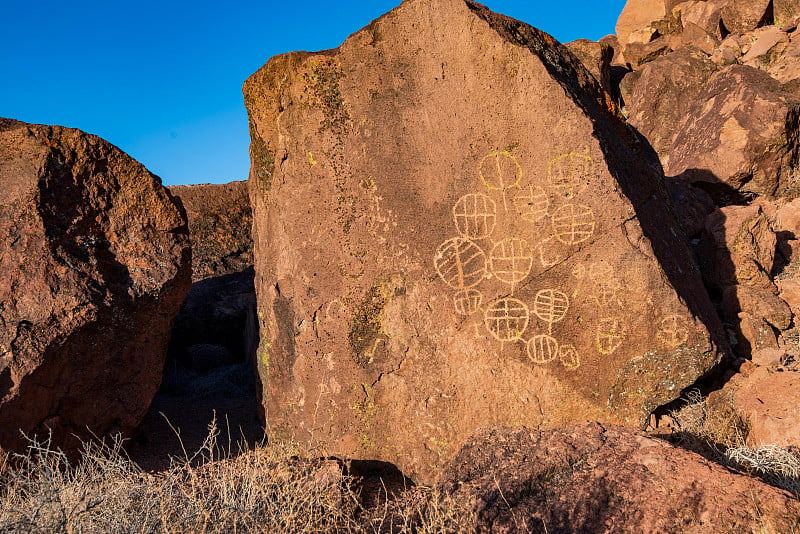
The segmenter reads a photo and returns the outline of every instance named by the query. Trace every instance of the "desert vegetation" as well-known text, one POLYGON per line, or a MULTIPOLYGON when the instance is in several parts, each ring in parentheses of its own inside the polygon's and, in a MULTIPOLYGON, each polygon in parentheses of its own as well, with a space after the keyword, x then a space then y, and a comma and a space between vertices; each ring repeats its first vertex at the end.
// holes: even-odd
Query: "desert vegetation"
POLYGON ((457 501, 427 487, 409 487, 399 498, 388 500, 385 488, 370 507, 363 506, 362 490, 356 478, 347 474, 347 464, 334 459, 306 458, 299 455, 299 448, 287 443, 261 444, 249 450, 238 450, 231 444, 218 444, 219 430, 213 421, 202 450, 173 458, 169 469, 155 473, 145 472, 126 455, 123 439, 86 442, 77 462, 45 441, 30 440, 25 453, 9 460, 0 483, 0 532, 171 532, 260 532, 283 533, 310 532, 418 532, 423 533, 468 531, 473 520, 469 500, 457 501))

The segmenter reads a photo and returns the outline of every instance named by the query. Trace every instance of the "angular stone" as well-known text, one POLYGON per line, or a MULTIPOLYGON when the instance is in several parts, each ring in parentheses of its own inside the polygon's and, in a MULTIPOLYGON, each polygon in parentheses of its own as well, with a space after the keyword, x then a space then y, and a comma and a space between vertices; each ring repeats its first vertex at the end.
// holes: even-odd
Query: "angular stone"
POLYGON ((791 163, 797 156, 797 129, 800 104, 796 98, 782 90, 777 82, 764 72, 744 65, 732 65, 712 76, 681 121, 676 124, 677 135, 667 155, 665 167, 668 175, 676 176, 686 173, 687 178, 712 184, 723 182, 735 190, 762 195, 778 195, 792 198, 800 192, 800 185, 792 178, 791 163))
POLYGON ((722 7, 722 14, 721 12, 722 23, 729 32, 736 33, 745 33, 753 30, 761 26, 772 24, 774 19, 773 8, 773 0, 727 0, 724 2, 718 2, 722 7))
POLYGON ((741 59, 741 63, 765 70, 783 58, 789 44, 789 38, 787 34, 774 26, 771 26, 758 29, 754 32, 753 41, 749 48, 741 59))
POLYGON ((80 438, 129 431, 141 421, 160 383, 171 323, 189 287, 191 276, 190 250, 185 214, 156 176, 115 147, 97 137, 73 129, 34 125, 4 119, 0 121, 0 336, 0 451, 18 451, 27 444, 19 431, 44 438, 53 431, 51 446, 74 450, 80 438))
POLYGON ((560 429, 544 431, 504 428, 483 429, 470 438, 443 474, 439 489, 459 500, 474 497, 476 532, 677 532, 710 533, 742 531, 790 532, 800 507, 789 494, 751 477, 733 472, 698 455, 645 435, 622 428, 591 423, 583 423, 560 429))
POLYGON ((462 0, 410 0, 350 37, 339 49, 316 54, 296 53, 275 57, 245 82, 244 95, 250 118, 256 278, 262 339, 258 359, 269 428, 337 455, 390 461, 412 478, 429 481, 476 428, 492 424, 550 426, 587 418, 641 426, 652 409, 671 400, 718 362, 723 333, 676 222, 668 212, 665 188, 655 154, 615 112, 613 103, 576 58, 545 33, 462 0))
POLYGON ((620 43, 625 46, 632 42, 630 37, 636 32, 651 26, 655 22, 664 18, 679 2, 674 0, 629 0, 625 5, 618 19, 615 31, 620 43))
POLYGON ((613 95, 611 76, 611 64, 614 54, 614 50, 610 45, 583 39, 564 44, 583 64, 607 92, 613 95))
POLYGON ((193 268, 193 282, 210 277, 230 274, 243 271, 253 265, 251 228, 252 224, 252 212, 249 201, 246 181, 234 181, 224 184, 207 184, 170 187, 170 191, 181 200, 187 213, 192 246, 193 268))
POLYGON ((776 26, 784 27, 788 24, 797 24, 797 16, 800 15, 800 2, 797 0, 773 0, 774 10, 774 19, 776 26))
POLYGON ((677 133, 674 125, 682 120, 697 97, 702 91, 705 83, 715 70, 715 65, 699 50, 687 47, 659 58, 641 67, 637 73, 637 77, 630 90, 630 96, 626 101, 629 122, 645 136, 666 164, 669 150, 677 133))

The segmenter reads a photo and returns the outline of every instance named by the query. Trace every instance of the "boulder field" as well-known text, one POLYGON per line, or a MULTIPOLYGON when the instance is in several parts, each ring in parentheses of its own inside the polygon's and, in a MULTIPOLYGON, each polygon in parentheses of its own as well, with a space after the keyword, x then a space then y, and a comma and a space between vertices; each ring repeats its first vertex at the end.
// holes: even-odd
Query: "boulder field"
POLYGON ((51 432, 51 446, 74 450, 80 439, 133 430, 140 422, 159 386, 172 321, 191 284, 191 254, 185 213, 156 176, 108 142, 78 130, 0 119, 0 338, 0 451, 17 452, 28 444, 22 433, 45 440, 51 432))
MULTIPOLYGON (((490 425, 552 427, 587 419, 640 427, 654 408, 673 400, 727 355, 727 341, 678 222, 673 217, 658 156, 646 141, 619 116, 615 102, 574 54, 543 32, 466 0, 409 0, 352 36, 334 51, 277 55, 245 82, 244 94, 250 120, 252 165, 249 184, 254 220, 254 254, 261 340, 256 360, 263 385, 264 416, 270 430, 339 456, 390 461, 416 480, 431 481, 476 429, 490 425)), ((604 47, 581 47, 583 57, 602 56, 604 47)))

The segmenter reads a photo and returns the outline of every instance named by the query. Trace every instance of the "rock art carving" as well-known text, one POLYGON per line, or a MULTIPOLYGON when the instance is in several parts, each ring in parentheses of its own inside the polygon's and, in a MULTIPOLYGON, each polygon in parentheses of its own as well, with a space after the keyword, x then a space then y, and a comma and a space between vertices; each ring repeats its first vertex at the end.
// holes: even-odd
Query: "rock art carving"
POLYGON ((614 353, 621 346, 624 339, 624 328, 621 320, 614 318, 605 318, 600 320, 596 335, 597 351, 604 355, 609 355, 614 353))
POLYGON ((456 204, 453 209, 453 213, 456 227, 459 233, 465 238, 478 239, 488 238, 493 232, 496 220, 496 206, 494 200, 483 194, 477 193, 464 195, 456 204))
POLYGON ((442 244, 437 251, 435 259, 435 266, 440 277, 450 286, 457 289, 463 289, 475 286, 486 276, 486 259, 485 254, 479 246, 469 239, 463 238, 453 238, 442 244))
POLYGON ((661 320, 656 335, 659 340, 669 348, 675 348, 685 343, 688 339, 689 328, 687 319, 678 315, 670 315, 661 320))
MULTIPOLYGON (((492 338, 503 343, 525 342, 529 360, 536 364, 545 364, 558 360, 570 371, 581 366, 578 353, 573 344, 561 344, 553 334, 553 325, 565 318, 570 306, 570 295, 554 287, 538 291, 531 304, 514 297, 515 291, 531 274, 536 256, 544 267, 551 267, 566 259, 572 247, 588 240, 594 235, 597 223, 592 207, 573 202, 574 197, 590 183, 594 172, 594 163, 589 155, 572 152, 563 153, 552 159, 547 166, 547 180, 540 185, 523 182, 523 168, 512 153, 495 149, 478 162, 478 176, 486 191, 464 194, 455 203, 452 210, 456 236, 439 245, 434 261, 436 271, 443 281, 456 290, 453 301, 456 314, 466 317, 481 312, 486 329, 492 338), (509 217, 532 224, 531 236, 539 236, 540 241, 534 245, 523 237, 498 233, 498 222, 509 217), (483 280, 492 278, 511 286, 511 295, 485 304, 480 285, 483 280), (531 313, 547 325, 547 332, 536 333, 526 339, 524 335, 529 325, 531 313), (498 210, 498 192, 502 197, 502 209, 498 210), (507 193, 516 190, 514 197, 507 193)), ((608 263, 598 262, 588 267, 579 264, 572 273, 580 281, 572 296, 573 300, 584 285, 588 286, 588 294, 602 309, 618 302, 621 284, 608 263)), ((616 350, 624 338, 621 325, 604 320, 598 326, 598 345, 606 355, 616 350)), ((481 336, 476 324, 476 335, 481 336)))
POLYGON ((503 196, 504 210, 508 212, 506 190, 518 187, 523 173, 522 168, 513 155, 507 151, 493 151, 483 158, 479 166, 479 174, 482 181, 489 191, 496 190, 501 191, 503 196))
POLYGON ((492 274, 502 281, 512 285, 512 293, 514 285, 526 279, 530 273, 533 263, 533 251, 529 245, 524 239, 514 238, 508 238, 499 242, 493 247, 490 259, 490 267, 492 274))
POLYGON ((549 162, 547 171, 550 186, 562 196, 568 199, 572 198, 587 186, 593 174, 593 162, 590 156, 577 153, 572 152, 558 155, 549 162))
POLYGON ((530 316, 528 306, 523 302, 517 299, 509 297, 497 300, 490 305, 485 313, 485 322, 490 333, 499 341, 504 342, 520 340, 522 336, 527 328, 530 316))

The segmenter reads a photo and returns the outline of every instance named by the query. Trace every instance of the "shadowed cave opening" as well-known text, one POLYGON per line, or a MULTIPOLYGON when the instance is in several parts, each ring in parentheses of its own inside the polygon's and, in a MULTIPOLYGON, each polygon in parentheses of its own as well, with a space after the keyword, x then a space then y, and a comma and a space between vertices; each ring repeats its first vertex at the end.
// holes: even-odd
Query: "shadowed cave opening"
POLYGON ((209 434, 209 425, 215 420, 219 434, 217 441, 221 452, 234 454, 261 441, 264 437, 264 431, 257 418, 258 405, 256 372, 254 359, 258 338, 253 266, 241 271, 194 281, 174 323, 160 390, 156 395, 129 448, 132 458, 145 469, 161 469, 168 466, 170 456, 184 457, 186 452, 190 456, 200 450, 209 434))

